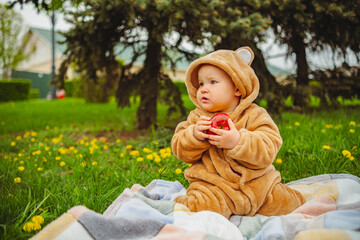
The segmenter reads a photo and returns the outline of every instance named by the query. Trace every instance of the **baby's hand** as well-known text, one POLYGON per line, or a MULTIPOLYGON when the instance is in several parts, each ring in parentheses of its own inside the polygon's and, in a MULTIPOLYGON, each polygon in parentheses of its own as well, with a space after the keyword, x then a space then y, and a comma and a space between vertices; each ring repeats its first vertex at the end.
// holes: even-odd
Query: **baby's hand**
POLYGON ((195 138, 201 141, 205 140, 209 135, 205 133, 206 131, 207 130, 211 128, 211 123, 210 118, 203 116, 201 116, 195 126, 194 130, 194 134, 195 138))
POLYGON ((230 149, 234 148, 238 142, 240 138, 240 133, 239 133, 231 119, 228 119, 228 123, 230 128, 230 130, 226 130, 214 128, 210 128, 211 131, 217 134, 218 135, 207 135, 210 144, 214 145, 219 148, 230 149))

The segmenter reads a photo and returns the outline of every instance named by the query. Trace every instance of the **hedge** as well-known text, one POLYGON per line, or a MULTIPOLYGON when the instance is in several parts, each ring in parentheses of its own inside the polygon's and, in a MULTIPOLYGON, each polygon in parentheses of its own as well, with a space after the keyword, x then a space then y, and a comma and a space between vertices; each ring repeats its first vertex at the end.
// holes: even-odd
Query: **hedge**
POLYGON ((31 85, 31 81, 27 79, 4 79, 0 80, 0 102, 9 101, 26 100, 30 97, 29 96, 31 85))
POLYGON ((81 98, 85 97, 85 94, 83 89, 83 85, 82 81, 78 78, 73 78, 73 79, 65 81, 64 84, 65 92, 67 97, 77 97, 81 98))
POLYGON ((39 99, 40 97, 40 90, 38 89, 32 89, 34 88, 30 89, 29 98, 30 99, 39 99))

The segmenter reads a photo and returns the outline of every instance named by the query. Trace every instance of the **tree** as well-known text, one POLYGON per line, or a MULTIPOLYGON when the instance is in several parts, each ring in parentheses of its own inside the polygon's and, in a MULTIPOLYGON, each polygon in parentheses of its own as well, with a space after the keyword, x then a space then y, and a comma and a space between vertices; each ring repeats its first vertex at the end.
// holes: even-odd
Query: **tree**
POLYGON ((359 54, 360 21, 359 20, 359 5, 357 1, 336 1, 316 0, 272 1, 266 0, 262 2, 262 13, 272 19, 272 27, 279 42, 287 45, 289 50, 288 55, 295 54, 297 67, 296 72, 296 81, 298 89, 295 98, 295 102, 299 105, 303 106, 305 104, 304 100, 304 90, 309 86, 309 66, 306 53, 307 49, 313 52, 324 49, 326 45, 330 45, 334 52, 339 48, 344 54, 348 48, 359 54))
POLYGON ((22 39, 18 38, 21 34, 22 29, 22 19, 20 15, 13 10, 7 8, 3 5, 0 4, 0 66, 3 72, 3 78, 7 79, 11 77, 11 71, 17 67, 20 62, 26 60, 35 50, 35 45, 32 49, 27 55, 19 51, 23 43, 24 45, 29 39, 27 35, 22 39))
MULTIPOLYGON (((203 33, 206 28, 205 22, 200 20, 209 18, 208 4, 217 5, 211 1, 197 2, 199 1, 179 0, 167 1, 163 0, 123 1, 112 1, 104 0, 87 2, 80 6, 82 11, 72 12, 72 21, 74 28, 65 34, 68 45, 66 53, 68 60, 65 64, 76 62, 85 79, 87 85, 94 83, 98 86, 100 77, 104 79, 102 87, 105 90, 117 87, 116 96, 120 107, 128 105, 130 96, 134 94, 140 96, 140 105, 137 111, 138 129, 146 129, 156 123, 157 105, 160 96, 164 96, 167 103, 171 103, 170 112, 176 109, 185 114, 179 90, 174 85, 162 70, 164 61, 169 63, 173 69, 176 61, 184 57, 191 59, 195 57, 194 53, 184 48, 182 44, 185 40, 201 47, 206 37, 203 33), (119 67, 115 56, 121 57, 122 52, 121 48, 125 50, 131 48, 133 53, 133 60, 119 71, 119 67), (139 56, 145 56, 144 65, 141 71, 136 73, 130 72, 131 66, 139 56), (176 56, 175 52, 182 52, 183 56, 176 56), (166 90, 167 94, 158 95, 162 91, 166 90), (175 36, 175 41, 167 41, 175 36)), ((109 95, 105 93, 104 100, 109 95)))

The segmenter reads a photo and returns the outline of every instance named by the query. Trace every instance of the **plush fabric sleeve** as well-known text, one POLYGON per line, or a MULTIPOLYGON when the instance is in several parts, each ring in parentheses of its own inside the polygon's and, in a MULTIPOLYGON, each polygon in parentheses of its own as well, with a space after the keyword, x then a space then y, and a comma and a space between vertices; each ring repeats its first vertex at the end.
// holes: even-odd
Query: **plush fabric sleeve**
POLYGON ((188 163, 192 163, 198 161, 201 157, 203 152, 207 150, 211 146, 206 140, 200 141, 194 137, 194 129, 196 122, 199 118, 195 112, 196 111, 192 111, 189 115, 187 121, 179 123, 176 129, 172 139, 172 150, 175 156, 184 162, 188 163))
POLYGON ((238 128, 240 133, 240 139, 236 146, 232 149, 224 150, 226 155, 245 166, 254 169, 260 169, 269 166, 274 160, 282 144, 282 140, 278 128, 266 110, 255 105, 246 110, 243 117, 235 124, 238 128))

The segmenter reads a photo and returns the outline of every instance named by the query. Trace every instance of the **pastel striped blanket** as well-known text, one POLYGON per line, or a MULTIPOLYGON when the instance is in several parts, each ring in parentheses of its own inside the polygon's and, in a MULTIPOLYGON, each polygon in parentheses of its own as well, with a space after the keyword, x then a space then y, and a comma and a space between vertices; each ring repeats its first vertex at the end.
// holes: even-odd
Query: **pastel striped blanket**
POLYGON ((167 239, 240 239, 295 239, 299 240, 306 239, 360 239, 360 179, 356 176, 344 174, 326 174, 303 179, 289 183, 289 186, 302 192, 306 198, 306 203, 288 215, 269 217, 258 215, 252 217, 232 216, 229 220, 218 214, 211 211, 191 212, 185 206, 171 201, 178 196, 185 193, 186 189, 178 182, 171 182, 158 179, 151 182, 148 186, 144 187, 136 184, 130 189, 125 189, 103 214, 97 213, 83 206, 76 206, 49 224, 31 239, 54 239, 58 240, 73 239, 93 240, 108 239, 120 240, 125 239, 156 239, 160 240, 167 239))

